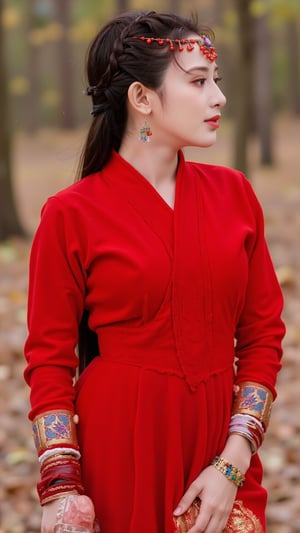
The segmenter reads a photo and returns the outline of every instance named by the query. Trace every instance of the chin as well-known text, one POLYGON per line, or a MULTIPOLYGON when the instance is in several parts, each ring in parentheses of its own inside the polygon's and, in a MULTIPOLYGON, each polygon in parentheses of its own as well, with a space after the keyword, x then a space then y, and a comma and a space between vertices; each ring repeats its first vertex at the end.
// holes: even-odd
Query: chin
POLYGON ((197 145, 200 147, 203 148, 208 148, 212 146, 216 143, 216 137, 215 139, 208 141, 203 141, 197 145))

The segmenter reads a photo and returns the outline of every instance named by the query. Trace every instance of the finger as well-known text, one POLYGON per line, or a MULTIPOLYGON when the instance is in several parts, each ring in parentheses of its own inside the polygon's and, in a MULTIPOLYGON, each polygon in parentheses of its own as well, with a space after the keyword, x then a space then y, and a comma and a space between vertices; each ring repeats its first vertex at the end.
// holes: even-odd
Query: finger
POLYGON ((198 497, 200 493, 199 486, 197 488, 195 484, 191 484, 189 488, 179 502, 176 508, 173 512, 174 516, 178 516, 182 514, 187 511, 187 510, 192 504, 196 498, 197 497, 198 497))
POLYGON ((209 533, 222 533, 226 526, 229 514, 230 513, 225 512, 220 509, 216 509, 213 505, 203 502, 203 504, 200 508, 199 514, 195 524, 189 531, 189 533, 198 533, 202 532, 209 533))
MULTIPOLYGON (((189 531, 189 533, 196 533, 205 532, 206 533, 208 525, 213 515, 213 507, 207 503, 203 502, 201 502, 200 508, 198 516, 194 525, 189 531)), ((217 533, 217 531, 213 532, 217 533)))

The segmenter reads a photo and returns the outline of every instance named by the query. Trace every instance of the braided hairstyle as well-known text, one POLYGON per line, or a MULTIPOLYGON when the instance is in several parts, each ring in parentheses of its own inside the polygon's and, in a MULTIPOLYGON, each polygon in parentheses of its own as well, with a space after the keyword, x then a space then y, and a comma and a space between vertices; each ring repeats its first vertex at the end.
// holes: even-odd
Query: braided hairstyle
MULTIPOLYGON (((86 92, 92 99, 93 106, 92 111, 93 118, 80 161, 77 176, 81 179, 101 170, 109 160, 112 150, 118 151, 124 134, 127 120, 127 97, 128 89, 133 82, 138 81, 152 89, 159 89, 163 81, 165 73, 172 60, 176 60, 168 46, 160 46, 154 43, 150 46, 135 37, 141 36, 165 39, 184 39, 192 33, 213 37, 211 30, 198 26, 197 21, 183 18, 173 14, 160 14, 153 12, 121 14, 103 27, 91 43, 88 53, 86 70, 89 86, 86 92)), ((79 373, 84 369, 99 351, 97 337, 88 327, 88 312, 84 311, 79 330, 78 352, 79 356, 79 373)))
POLYGON ((161 14, 153 12, 123 14, 115 18, 104 26, 96 36, 90 46, 87 59, 86 70, 89 86, 86 91, 92 98, 93 108, 91 113, 94 117, 86 141, 79 165, 78 174, 79 179, 83 178, 102 169, 109 159, 113 149, 118 151, 124 134, 127 118, 127 110, 126 106, 128 89, 133 82, 138 81, 151 89, 159 89, 163 81, 164 75, 170 63, 174 58, 174 53, 170 52, 169 46, 149 45, 134 37, 146 36, 159 38, 182 39, 193 33, 211 36, 211 31, 204 27, 199 28, 197 21, 188 19, 172 14, 161 14))

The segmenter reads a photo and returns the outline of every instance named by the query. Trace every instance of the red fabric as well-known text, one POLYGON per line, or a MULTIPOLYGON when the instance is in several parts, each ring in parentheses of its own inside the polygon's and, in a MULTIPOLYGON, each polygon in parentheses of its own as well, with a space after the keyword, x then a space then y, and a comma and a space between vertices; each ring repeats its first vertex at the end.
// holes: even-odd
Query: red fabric
MULTIPOLYGON (((282 297, 265 242, 261 209, 249 183, 239 172, 221 167, 185 162, 181 154, 176 181, 176 197, 174 211, 169 207, 147 180, 116 153, 102 172, 84 179, 47 201, 32 249, 29 295, 29 333, 25 348, 28 364, 24 376, 31 387, 32 417, 46 410, 58 408, 73 409, 74 405, 80 417, 79 430, 84 480, 88 493, 94 500, 103 533, 173 533, 172 511, 187 486, 221 449, 226 439, 231 410, 234 375, 234 358, 238 358, 237 381, 256 381, 268 387, 275 394, 276 375, 280 368, 281 344, 284 328, 281 319, 282 297), (77 363, 75 352, 78 322, 85 306, 90 312, 90 327, 98 333, 101 355, 82 374, 75 392, 72 381, 77 363)), ((239 490, 263 521, 265 493, 252 475, 256 468, 261 477, 261 466, 256 455, 244 486, 239 490)))

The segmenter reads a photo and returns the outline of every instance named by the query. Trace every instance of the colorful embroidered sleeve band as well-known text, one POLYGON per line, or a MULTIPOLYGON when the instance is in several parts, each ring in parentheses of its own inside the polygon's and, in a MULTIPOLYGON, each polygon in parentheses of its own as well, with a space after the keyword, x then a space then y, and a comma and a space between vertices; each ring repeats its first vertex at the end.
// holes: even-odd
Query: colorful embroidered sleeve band
POLYGON ((240 384, 240 388, 235 399, 233 407, 233 414, 244 414, 252 416, 259 420, 263 425, 265 431, 268 426, 273 400, 272 393, 265 386, 252 382, 245 382, 240 384))
POLYGON ((39 455, 47 449, 57 447, 57 446, 68 447, 78 449, 75 424, 73 420, 73 413, 71 412, 60 410, 56 410, 47 412, 35 418, 33 422, 33 432, 36 449, 39 455))

